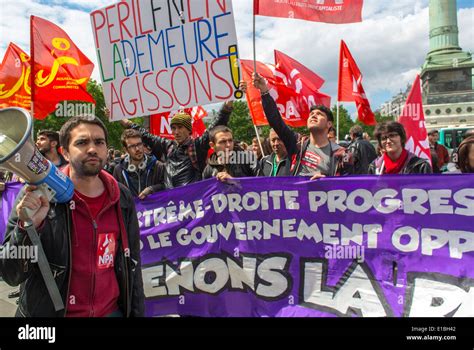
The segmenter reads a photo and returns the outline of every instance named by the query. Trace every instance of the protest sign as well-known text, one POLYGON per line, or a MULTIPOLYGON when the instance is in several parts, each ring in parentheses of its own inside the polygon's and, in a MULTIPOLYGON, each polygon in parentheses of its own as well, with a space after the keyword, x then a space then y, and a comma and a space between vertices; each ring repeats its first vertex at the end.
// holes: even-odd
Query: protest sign
POLYGON ((142 266, 147 316, 176 314, 203 316, 374 316, 422 316, 431 317, 454 316, 474 316, 474 272, 471 268, 474 258, 474 235, 472 224, 474 213, 474 192, 472 175, 438 176, 399 176, 327 178, 319 181, 307 181, 303 178, 267 178, 237 179, 230 185, 211 180, 152 195, 145 200, 136 202, 141 230, 142 266))
MULTIPOLYGON (((371 176, 335 178, 312 181, 296 177, 234 179, 231 185, 220 183, 213 179, 152 195, 136 202, 141 238, 142 271, 146 301, 146 316, 171 314, 206 316, 299 316, 320 317, 343 316, 374 316, 415 317, 474 316, 474 273, 471 268, 474 258, 474 233, 472 227, 474 211, 473 175, 371 176)), ((11 208, 14 197, 4 193, 3 212, 5 221, 9 211, 5 203, 11 208)))
POLYGON ((243 95, 238 89, 240 77, 237 43, 232 5, 231 0, 213 1, 199 0, 175 2, 165 1, 146 1, 128 0, 91 12, 91 19, 100 71, 104 89, 105 100, 113 120, 149 115, 239 98, 243 95))

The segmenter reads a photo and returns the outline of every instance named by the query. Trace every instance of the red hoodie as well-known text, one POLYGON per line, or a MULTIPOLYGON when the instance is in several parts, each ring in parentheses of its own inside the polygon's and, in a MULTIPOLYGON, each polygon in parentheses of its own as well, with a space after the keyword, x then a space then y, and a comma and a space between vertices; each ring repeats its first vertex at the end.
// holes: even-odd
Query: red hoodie
MULTIPOLYGON (((107 196, 105 203, 94 219, 89 208, 86 203, 75 190, 73 200, 75 205, 72 211, 72 265, 67 303, 67 310, 66 317, 102 317, 118 310, 119 287, 114 268, 114 263, 117 252, 122 223, 117 215, 122 215, 120 207, 120 191, 117 181, 103 169, 99 175, 106 188, 107 196)), ((69 166, 66 166, 62 171, 69 176, 69 166)))

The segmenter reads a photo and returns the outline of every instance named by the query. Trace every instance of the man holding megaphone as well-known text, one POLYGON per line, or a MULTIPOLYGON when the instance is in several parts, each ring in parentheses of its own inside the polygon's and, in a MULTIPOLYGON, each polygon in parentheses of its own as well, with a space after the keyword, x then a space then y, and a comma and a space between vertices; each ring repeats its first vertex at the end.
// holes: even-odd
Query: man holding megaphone
MULTIPOLYGON (((103 123, 93 116, 81 116, 69 119, 60 130, 60 141, 65 158, 70 164, 61 169, 61 176, 70 178, 74 186, 72 199, 64 203, 60 200, 52 201, 45 195, 36 193, 37 186, 28 186, 21 191, 10 216, 6 232, 5 245, 27 246, 32 245, 28 231, 32 226, 38 232, 53 278, 65 307, 59 311, 51 291, 51 286, 40 272, 37 265, 31 261, 18 259, 0 259, 0 272, 7 283, 14 286, 23 284, 17 316, 38 317, 64 316, 69 317, 132 317, 144 315, 144 297, 140 261, 139 227, 133 199, 128 189, 117 181, 103 169, 107 156, 107 131, 103 123)), ((0 153, 0 166, 2 161, 0 153)))

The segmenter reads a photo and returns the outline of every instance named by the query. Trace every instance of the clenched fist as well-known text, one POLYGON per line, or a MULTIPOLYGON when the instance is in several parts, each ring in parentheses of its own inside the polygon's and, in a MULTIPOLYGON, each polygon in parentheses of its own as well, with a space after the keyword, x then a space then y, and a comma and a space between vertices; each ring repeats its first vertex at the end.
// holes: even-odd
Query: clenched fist
POLYGON ((38 196, 38 193, 32 193, 38 188, 32 185, 28 185, 25 190, 25 195, 18 204, 16 208, 16 212, 18 216, 19 220, 23 222, 32 221, 33 225, 37 228, 39 227, 46 217, 50 208, 50 204, 48 200, 44 195, 38 196), (31 216, 29 216, 25 209, 29 209, 31 216))

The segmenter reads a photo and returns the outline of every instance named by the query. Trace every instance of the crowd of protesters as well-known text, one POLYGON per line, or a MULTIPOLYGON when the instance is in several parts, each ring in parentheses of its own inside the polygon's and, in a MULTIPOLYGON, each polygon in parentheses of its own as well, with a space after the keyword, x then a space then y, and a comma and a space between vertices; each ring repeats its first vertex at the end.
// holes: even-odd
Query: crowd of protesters
MULTIPOLYGON (((80 210, 70 210, 67 205, 50 203, 33 195, 34 186, 28 186, 20 192, 9 220, 4 243, 15 245, 28 244, 25 228, 28 223, 36 228, 44 239, 45 250, 49 260, 57 265, 56 274, 63 274, 56 280, 67 307, 60 316, 104 316, 115 317, 142 316, 144 311, 144 297, 141 277, 138 222, 132 197, 142 200, 159 191, 188 185, 211 177, 230 184, 234 178, 260 176, 305 176, 313 180, 333 176, 347 176, 369 174, 427 174, 444 170, 451 173, 474 173, 474 135, 468 133, 452 157, 444 147, 438 143, 439 132, 431 131, 429 135, 432 163, 406 150, 407 137, 403 125, 394 121, 377 124, 373 137, 377 142, 377 150, 370 141, 370 137, 357 125, 350 129, 350 140, 343 146, 337 143, 334 117, 330 109, 320 105, 312 106, 307 121, 307 136, 300 135, 286 125, 264 79, 257 74, 253 74, 253 85, 260 90, 264 112, 272 128, 267 139, 253 139, 251 146, 235 140, 232 130, 227 126, 233 109, 233 102, 226 102, 203 136, 192 138, 192 117, 184 112, 177 113, 170 122, 174 140, 162 138, 127 120, 120 122, 124 128, 121 138, 122 150, 107 149, 108 139, 106 127, 96 118, 74 117, 64 124, 59 133, 46 130, 38 132, 36 145, 40 152, 66 175, 71 177, 75 187, 74 200, 80 210), (116 265, 90 263, 90 257, 96 258, 96 254, 111 253, 116 265), (90 246, 96 232, 108 232, 101 235, 99 248, 90 246), (22 211, 26 207, 36 213, 28 219, 22 211), (102 250, 105 246, 112 247, 113 252, 102 250), (74 304, 66 298, 75 295, 74 304)), ((21 294, 17 316, 59 316, 48 301, 46 287, 39 282, 41 277, 38 271, 27 264, 0 259, 0 270, 4 279, 11 285, 21 285, 20 291, 11 296, 21 294), (38 300, 46 301, 38 306, 38 300)), ((12 174, 4 172, 0 174, 0 192, 4 190, 4 182, 20 180, 12 174)), ((245 91, 246 85, 242 82, 240 88, 245 91)))

